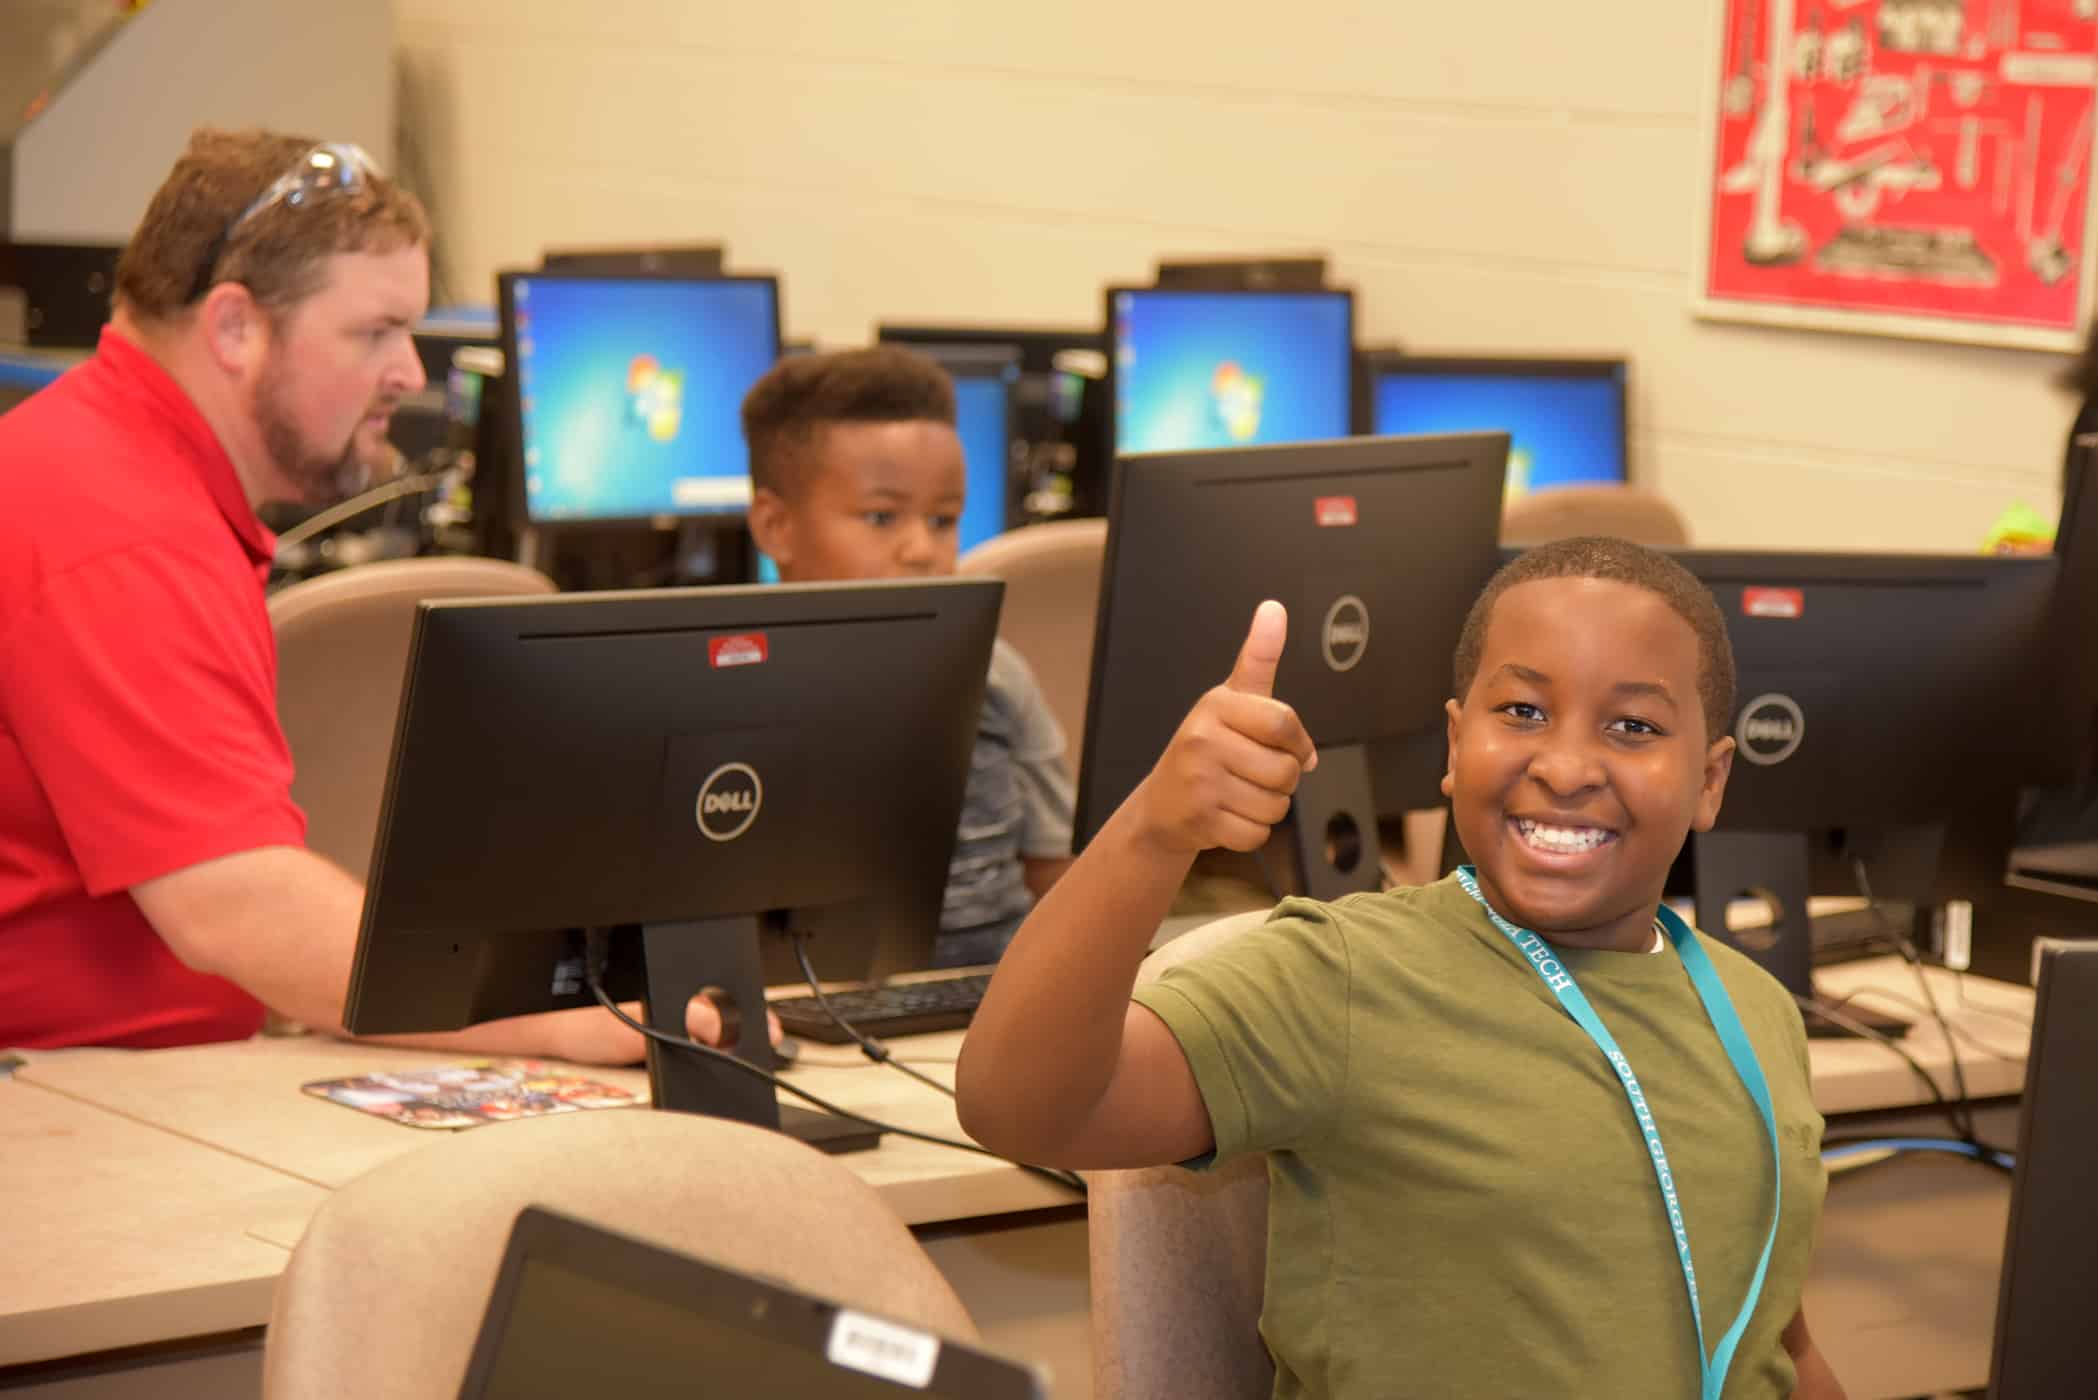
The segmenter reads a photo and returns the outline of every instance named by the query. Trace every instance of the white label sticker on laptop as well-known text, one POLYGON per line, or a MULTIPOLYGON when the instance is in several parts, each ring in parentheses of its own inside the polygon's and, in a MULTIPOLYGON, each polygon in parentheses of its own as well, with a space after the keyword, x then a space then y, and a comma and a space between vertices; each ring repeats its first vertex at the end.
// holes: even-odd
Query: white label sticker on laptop
POLYGON ((834 1364, 919 1390, 927 1386, 934 1374, 940 1349, 940 1340, 923 1332, 845 1309, 839 1309, 828 1340, 827 1357, 834 1364))

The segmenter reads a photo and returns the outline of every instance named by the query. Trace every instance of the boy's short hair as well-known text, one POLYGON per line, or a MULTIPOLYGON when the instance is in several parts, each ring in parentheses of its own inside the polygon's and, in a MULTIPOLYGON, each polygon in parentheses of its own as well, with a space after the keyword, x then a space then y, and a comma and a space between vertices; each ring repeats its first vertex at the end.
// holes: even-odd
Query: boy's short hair
POLYGON ((430 242, 427 213, 413 194, 378 172, 368 172, 353 191, 296 205, 283 200, 259 210, 229 237, 230 227, 251 204, 319 144, 310 138, 260 130, 226 131, 205 127, 194 131, 184 152, 153 197, 120 258, 116 274, 115 300, 143 320, 164 322, 177 315, 218 282, 235 281, 247 287, 257 303, 274 311, 294 305, 319 287, 325 260, 338 253, 389 253, 430 242))
POLYGON ((749 449, 752 483, 788 497, 803 486, 807 453, 822 430, 835 424, 933 422, 953 427, 958 416, 953 382, 937 362, 918 352, 897 346, 878 345, 870 348, 791 357, 776 364, 748 391, 741 408, 743 431, 749 449))
POLYGON ((1665 554, 1618 538, 1582 537, 1551 542, 1529 550, 1501 568, 1482 590, 1464 622, 1454 659, 1456 696, 1461 700, 1468 694, 1483 656, 1487 630, 1494 604, 1509 589, 1527 582, 1556 578, 1597 579, 1626 583, 1655 594, 1689 625, 1697 639, 1699 658, 1697 682, 1709 743, 1730 732, 1735 690, 1735 663, 1723 616, 1709 589, 1682 565, 1665 554))

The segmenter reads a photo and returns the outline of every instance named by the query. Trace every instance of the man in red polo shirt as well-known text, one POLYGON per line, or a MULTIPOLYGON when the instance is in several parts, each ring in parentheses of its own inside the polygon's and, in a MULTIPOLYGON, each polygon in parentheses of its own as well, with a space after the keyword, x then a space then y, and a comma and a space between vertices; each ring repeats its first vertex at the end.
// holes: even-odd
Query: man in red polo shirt
MULTIPOLYGON (((419 203, 351 147, 271 134, 198 131, 131 238, 119 267, 113 319, 93 358, 0 420, 0 1046, 168 1046, 245 1037, 261 1027, 265 1007, 338 1034, 364 894, 356 880, 303 846, 304 818, 289 797, 292 761, 275 715, 275 652, 262 589, 275 542, 254 513, 262 500, 324 501, 354 491, 382 447, 392 409, 424 382, 410 330, 426 309, 428 224, 419 203)), ((413 1043, 611 1063, 641 1058, 640 1037, 595 1009, 497 1022, 413 1043)), ((688 1028, 709 1041, 720 1033, 713 1005, 695 997, 688 1028)))

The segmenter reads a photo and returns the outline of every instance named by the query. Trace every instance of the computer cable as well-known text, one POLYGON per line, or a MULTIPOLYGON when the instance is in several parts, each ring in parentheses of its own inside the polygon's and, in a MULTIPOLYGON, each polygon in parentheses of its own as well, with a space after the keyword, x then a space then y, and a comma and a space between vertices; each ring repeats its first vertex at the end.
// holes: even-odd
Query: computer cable
POLYGON ((863 1054, 873 1062, 891 1067, 929 1086, 950 1098, 957 1097, 953 1088, 893 1058, 892 1052, 885 1043, 864 1034, 831 1005, 821 986, 807 951, 808 934, 797 930, 791 936, 798 963, 814 999, 825 1016, 857 1043, 863 1054))
POLYGON ((739 1072, 760 1079, 799 1098, 822 1111, 894 1135, 992 1158, 1085 1194, 1085 1183, 1076 1173, 1019 1162, 971 1142, 905 1128, 843 1108, 770 1071, 714 1047, 646 1025, 623 1011, 604 988, 603 975, 609 960, 609 938, 602 929, 586 933, 585 982, 596 1001, 617 1019, 649 1041, 731 1067, 739 1072))
POLYGON ((2010 1153, 1954 1138, 1930 1137, 1863 1137, 1826 1140, 1821 1154, 1824 1162, 1832 1164, 1865 1154, 1885 1154, 1876 1160, 1885 1160, 1904 1153, 1927 1151, 1963 1156, 1997 1169, 2009 1171, 2015 1168, 2015 1155, 2010 1153))
MULTIPOLYGON (((1893 1003, 1923 1016, 1929 1015, 1929 1006, 1916 998, 1886 987, 1868 985, 1858 987, 1841 997, 1822 1003, 1842 1009, 1857 1001, 1874 998, 1893 1003)), ((1953 1033, 1979 1052, 1991 1058, 2010 1063, 2025 1063, 2025 1054, 2007 1052, 1990 1045, 1972 1031, 1960 1026, 1953 1026, 1953 1033)), ((2031 1027, 2030 1020, 1977 1005, 1968 1004, 1963 1009, 1976 1014, 1989 1015, 2021 1027, 2029 1034, 2031 1027)))
POLYGON ((1883 934, 1911 968, 1934 1020, 1945 1040, 1951 1064, 1955 1091, 1954 1103, 1959 1112, 1954 1122, 1960 1138, 1979 1146, 1972 1115, 1971 1098, 1957 1041, 1938 1003, 1925 972, 1920 953, 1910 938, 1898 928, 1874 899, 1865 863, 1862 857, 1853 856, 1851 864, 1859 894, 1864 898, 1883 934))
POLYGON ((1882 1045, 1906 1063, 1926 1089, 1932 1105, 1943 1112, 1963 1141, 1969 1140, 1955 1106, 1932 1075, 1898 1041, 1826 1004, 1795 993, 1794 998, 1804 1013, 1822 1017, 1852 1036, 1882 1045))
POLYGON ((1954 974, 1958 1000, 1962 1010, 1986 1016, 2018 1026, 2030 1036, 2033 1020, 2031 1013, 2022 1015, 1978 1004, 1969 1000, 1967 993, 1968 974, 1963 970, 1954 974))

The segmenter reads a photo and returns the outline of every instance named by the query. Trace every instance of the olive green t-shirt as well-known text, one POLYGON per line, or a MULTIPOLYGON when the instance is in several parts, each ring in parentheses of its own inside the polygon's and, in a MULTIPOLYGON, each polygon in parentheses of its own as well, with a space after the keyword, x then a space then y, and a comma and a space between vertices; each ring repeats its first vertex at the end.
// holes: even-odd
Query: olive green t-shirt
MULTIPOLYGON (((1691 1309, 1656 1177, 1624 1090, 1605 1058, 1510 942, 1452 878, 1430 886, 1321 903, 1287 900, 1268 923, 1138 989, 1135 998, 1163 1019, 1184 1049, 1213 1124, 1217 1161, 1250 1151, 1269 1154, 1269 1232, 1263 1334, 1277 1364, 1276 1397, 1610 1397, 1614 1400, 1696 1400, 1699 1374, 1691 1309)), ((1557 950, 1636 1072, 1662 1134, 1691 1240, 1709 1350, 1740 1308, 1768 1230, 1772 1206, 1771 1151, 1760 1120, 1672 947, 1651 954, 1557 950)), ((1783 1169, 1783 1212, 1762 1295, 1727 1376, 1725 1400, 1778 1400, 1791 1394, 1795 1371, 1779 1335, 1798 1307, 1825 1186, 1804 1034, 1796 1007, 1775 980, 1733 950, 1701 937, 1751 1039, 1772 1093, 1783 1169)))

